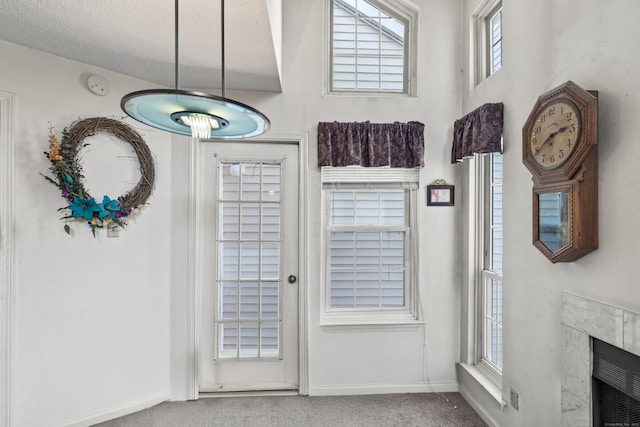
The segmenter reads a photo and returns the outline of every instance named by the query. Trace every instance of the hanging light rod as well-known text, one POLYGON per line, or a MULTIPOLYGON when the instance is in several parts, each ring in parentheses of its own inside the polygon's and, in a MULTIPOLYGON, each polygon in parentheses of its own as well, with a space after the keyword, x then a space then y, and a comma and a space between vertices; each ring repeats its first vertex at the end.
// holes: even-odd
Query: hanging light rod
POLYGON ((201 92, 179 90, 179 61, 178 18, 179 0, 175 0, 175 89, 155 89, 132 92, 124 96, 121 101, 121 107, 129 116, 138 121, 161 130, 202 139, 243 139, 257 136, 267 131, 270 127, 270 121, 263 113, 245 104, 226 98, 225 59, 224 0, 221 0, 221 97, 201 92))

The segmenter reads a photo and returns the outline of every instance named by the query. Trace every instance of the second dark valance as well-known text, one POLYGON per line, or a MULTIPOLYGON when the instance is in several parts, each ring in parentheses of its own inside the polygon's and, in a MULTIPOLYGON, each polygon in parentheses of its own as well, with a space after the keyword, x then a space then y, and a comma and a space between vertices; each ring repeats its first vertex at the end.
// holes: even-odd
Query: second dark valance
POLYGON ((497 152, 502 153, 503 109, 503 103, 487 103, 454 122, 451 162, 456 163, 461 161, 465 158, 472 157, 474 153, 490 153, 497 152))

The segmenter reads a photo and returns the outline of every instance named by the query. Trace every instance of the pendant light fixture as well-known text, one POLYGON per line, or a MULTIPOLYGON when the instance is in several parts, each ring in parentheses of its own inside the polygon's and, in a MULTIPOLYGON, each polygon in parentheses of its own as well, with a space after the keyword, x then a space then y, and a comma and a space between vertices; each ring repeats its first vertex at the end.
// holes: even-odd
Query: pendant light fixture
POLYGON ((225 97, 225 75, 224 0, 221 0, 221 78, 222 97, 200 92, 179 90, 179 81, 178 4, 180 0, 175 0, 175 89, 155 89, 133 92, 124 96, 121 101, 121 107, 131 118, 148 125, 166 131, 202 139, 240 139, 253 137, 268 131, 271 122, 263 113, 249 106, 225 97))

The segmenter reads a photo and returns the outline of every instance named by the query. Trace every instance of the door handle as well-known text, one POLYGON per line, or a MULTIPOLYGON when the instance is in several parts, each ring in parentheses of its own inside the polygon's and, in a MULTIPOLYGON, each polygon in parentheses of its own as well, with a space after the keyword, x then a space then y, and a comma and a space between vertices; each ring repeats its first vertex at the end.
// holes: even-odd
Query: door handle
POLYGON ((297 277, 294 275, 289 275, 287 281, 291 284, 295 283, 297 281, 297 277))

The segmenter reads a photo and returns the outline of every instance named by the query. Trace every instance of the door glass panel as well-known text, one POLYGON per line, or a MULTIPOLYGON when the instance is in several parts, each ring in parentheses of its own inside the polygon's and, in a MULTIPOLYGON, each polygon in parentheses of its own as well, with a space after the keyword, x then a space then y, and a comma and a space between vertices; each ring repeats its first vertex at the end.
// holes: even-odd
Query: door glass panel
POLYGON ((489 277, 483 277, 483 291, 485 295, 484 322, 484 343, 485 347, 484 352, 484 358, 501 370, 502 368, 502 302, 502 280, 489 277))
POLYGON ((259 243, 254 241, 252 242, 242 241, 240 244, 241 249, 240 260, 240 279, 258 279, 259 254, 259 243))
POLYGON ((221 241, 219 244, 221 268, 219 270, 220 280, 231 279, 238 279, 238 253, 239 245, 237 241, 221 241))
POLYGON ((234 319, 238 318, 238 281, 226 281, 220 283, 219 286, 220 293, 219 298, 220 302, 219 307, 219 317, 223 319, 234 319))
POLYGON ((223 174, 226 178, 220 187, 220 197, 223 199, 228 201, 233 200, 239 200, 239 192, 240 174, 239 176, 240 164, 222 164, 223 174))
POLYGON ((258 240, 259 232, 260 205, 257 203, 244 203, 242 206, 242 215, 241 220, 242 228, 242 240, 245 241, 249 240, 254 241, 258 240))
POLYGON ((219 170, 219 225, 217 241, 219 264, 217 282, 218 307, 216 319, 218 335, 218 358, 230 358, 280 357, 280 325, 281 319, 280 302, 281 283, 280 278, 281 266, 281 177, 282 169, 280 164, 242 162, 238 163, 221 163, 219 170))
POLYGON ((539 200, 539 241, 544 244, 553 254, 569 243, 569 225, 568 221, 569 215, 568 190, 538 194, 539 200))
POLYGON ((262 322, 261 327, 261 351, 262 355, 267 356, 276 357, 278 356, 279 338, 279 322, 262 322))
POLYGON ((234 241, 238 241, 239 227, 239 210, 240 208, 238 203, 229 202, 224 204, 222 215, 222 225, 221 229, 222 233, 222 238, 225 240, 234 241))
POLYGON ((262 164, 262 201, 273 201, 275 202, 280 201, 281 193, 281 183, 280 165, 270 165, 262 164))
POLYGON ((258 319, 259 297, 259 290, 257 282, 241 282, 240 305, 240 318, 245 319, 258 319))
POLYGON ((280 203, 263 203, 262 206, 261 226, 262 238, 265 241, 280 241, 280 203))
POLYGON ((240 357, 256 357, 259 355, 258 350, 258 344, 259 336, 258 332, 259 324, 256 322, 241 322, 240 325, 240 346, 239 353, 240 357))

